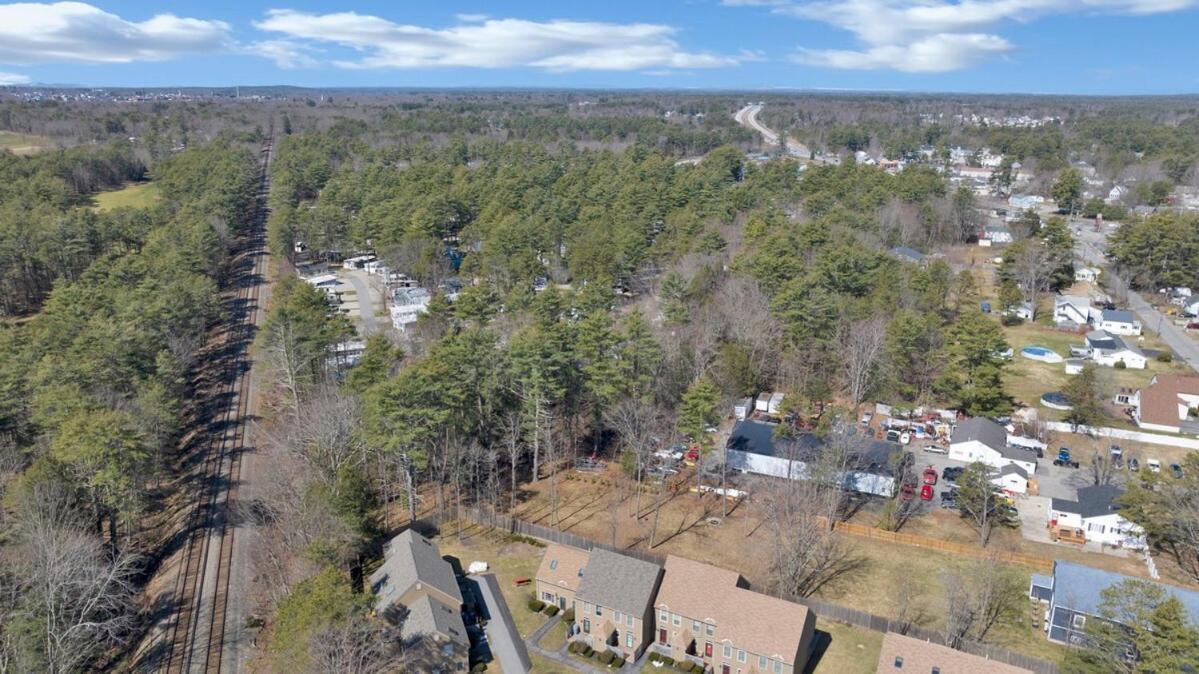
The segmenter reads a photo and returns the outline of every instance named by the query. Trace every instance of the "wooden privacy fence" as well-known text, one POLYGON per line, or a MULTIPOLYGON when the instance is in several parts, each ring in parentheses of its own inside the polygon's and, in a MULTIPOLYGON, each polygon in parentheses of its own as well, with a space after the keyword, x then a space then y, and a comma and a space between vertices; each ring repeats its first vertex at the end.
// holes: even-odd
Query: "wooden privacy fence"
POLYGON ((1017 552, 988 550, 970 545, 945 541, 909 533, 892 532, 851 522, 837 522, 834 527, 835 531, 859 537, 948 552, 957 555, 980 559, 995 559, 999 561, 1019 564, 1044 573, 1052 573, 1053 559, 1017 552))
MULTIPOLYGON (((445 523, 457 520, 466 520, 482 526, 587 550, 600 548, 659 564, 664 563, 666 557, 644 550, 620 548, 573 533, 561 531, 483 509, 470 507, 431 513, 415 521, 413 527, 419 529, 436 529, 445 523)), ((785 599, 807 606, 818 616, 883 633, 894 632, 945 646, 949 639, 945 633, 813 598, 785 599)), ((1058 674, 1060 668, 1054 663, 997 646, 964 640, 958 646, 958 650, 1030 670, 1037 674, 1058 674)), ((889 536, 910 536, 934 544, 922 546, 956 552, 955 544, 853 525, 874 533, 872 537, 890 540, 889 536)), ((1024 557, 1040 566, 1047 560, 1030 556, 1007 553, 1015 556, 1006 561, 1020 561, 1015 557, 1024 557)), ((978 554, 977 549, 961 546, 978 554)), ((836 529, 841 529, 843 523, 839 523, 836 529)))

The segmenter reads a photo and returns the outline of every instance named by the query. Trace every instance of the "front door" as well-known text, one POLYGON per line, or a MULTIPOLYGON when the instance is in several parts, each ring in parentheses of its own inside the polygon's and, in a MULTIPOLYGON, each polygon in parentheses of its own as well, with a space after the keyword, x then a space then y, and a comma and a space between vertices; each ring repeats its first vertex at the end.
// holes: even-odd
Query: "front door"
POLYGON ((559 609, 563 611, 567 610, 566 609, 566 602, 565 597, 560 596, 558 600, 559 604, 559 609))
POLYGON ((704 656, 710 658, 713 653, 713 646, 712 642, 705 642, 704 656))
POLYGON ((730 666, 726 664, 722 666, 722 674, 730 674, 730 666))
POLYGON ((662 628, 658 629, 658 639, 659 643, 666 644, 667 642, 667 630, 662 628))

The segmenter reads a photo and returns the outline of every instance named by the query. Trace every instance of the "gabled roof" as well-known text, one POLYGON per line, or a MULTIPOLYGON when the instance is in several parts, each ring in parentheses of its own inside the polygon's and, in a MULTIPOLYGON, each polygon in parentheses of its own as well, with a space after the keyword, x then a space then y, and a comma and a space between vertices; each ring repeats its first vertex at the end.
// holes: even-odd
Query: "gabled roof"
POLYGON ((1083 518, 1097 517, 1116 513, 1117 509, 1114 504, 1115 499, 1124 493, 1117 485, 1106 484, 1108 485, 1092 485, 1078 489, 1076 501, 1054 498, 1051 502, 1052 509, 1056 511, 1078 514, 1083 518))
POLYGON ((423 595, 408 606, 408 613, 402 625, 402 634, 406 639, 419 636, 439 636, 465 646, 469 646, 469 639, 460 612, 427 595, 423 595))
POLYGON ((1013 463, 1014 464, 1007 464, 1000 469, 999 473, 1000 477, 1015 474, 1025 479, 1029 477, 1027 471, 1018 465, 1013 463))
POLYGON ((981 417, 973 417, 956 424, 953 430, 951 440, 952 444, 968 442, 977 440, 990 448, 1002 453, 1007 443, 1007 432, 1005 428, 992 420, 981 417))
POLYGON ((1140 401, 1140 417, 1143 422, 1167 426, 1178 426, 1181 420, 1179 407, 1184 403, 1179 399, 1181 395, 1199 396, 1199 376, 1164 375, 1160 374, 1154 377, 1149 386, 1141 390, 1140 401))
POLYGON ((1138 354, 1142 354, 1139 348, 1130 346, 1122 339, 1118 335, 1113 335, 1102 330, 1097 330, 1087 333, 1086 338, 1087 344, 1093 349, 1097 349, 1112 352, 1129 351, 1138 354))
POLYGON ((642 616, 651 604, 662 573, 662 567, 656 564, 595 547, 592 551, 576 596, 579 600, 636 616, 642 616))
POLYGON ((882 674, 893 672, 900 674, 927 674, 936 670, 941 674, 1032 674, 1030 670, 953 649, 949 647, 905 636, 889 631, 883 641, 876 672, 882 674))
POLYGON ((903 246, 891 248, 890 253, 892 257, 903 259, 918 263, 924 261, 925 255, 919 251, 909 247, 903 246))
MULTIPOLYGON (((1112 572, 1062 560, 1056 560, 1054 565, 1053 600, 1056 605, 1072 610, 1097 615, 1102 602, 1102 591, 1127 580, 1142 580, 1112 572)), ((1153 583, 1181 602, 1189 615, 1191 622, 1199 621, 1199 592, 1160 583, 1153 583)))
POLYGON ((436 545, 410 528, 396 536, 387 544, 384 563, 369 577, 372 590, 377 596, 377 607, 382 610, 397 600, 417 583, 433 588, 456 600, 460 606, 463 600, 451 565, 441 557, 436 545))
POLYGON ((737 648, 773 659, 780 659, 792 666, 803 640, 806 623, 811 620, 809 609, 803 605, 755 592, 738 572, 671 555, 666 560, 664 577, 654 607, 675 613, 690 619, 713 624, 717 629, 716 636, 722 641, 727 639, 737 648))
MULTIPOLYGON (((736 451, 805 462, 814 461, 819 458, 825 444, 821 438, 811 433, 804 432, 793 435, 774 435, 779 425, 746 419, 738 422, 731 432, 726 444, 727 449, 736 451)), ((895 445, 863 437, 855 444, 852 462, 855 469, 876 474, 888 475, 892 473, 889 463, 890 455, 898 449, 895 445)), ((856 438, 856 429, 852 431, 856 438)))
POLYGON ((1135 322, 1134 314, 1130 311, 1124 310, 1103 310, 1101 314, 1101 321, 1125 323, 1131 324, 1135 322))
POLYGON ((589 551, 550 542, 547 547, 536 575, 538 580, 560 587, 577 591, 590 557, 589 551))
POLYGON ((1066 305, 1070 305, 1085 310, 1091 308, 1091 302, 1088 297, 1076 295, 1057 295, 1055 298, 1055 307, 1066 305))

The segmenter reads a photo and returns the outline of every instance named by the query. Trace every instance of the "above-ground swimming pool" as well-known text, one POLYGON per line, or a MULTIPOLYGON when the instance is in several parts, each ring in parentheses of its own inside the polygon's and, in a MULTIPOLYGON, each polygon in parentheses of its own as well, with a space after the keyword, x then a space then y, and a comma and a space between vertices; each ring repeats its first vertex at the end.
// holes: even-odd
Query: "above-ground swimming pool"
POLYGON ((1027 346, 1021 349, 1021 355, 1026 358, 1048 363, 1059 363, 1065 359, 1054 351, 1046 347, 1036 346, 1027 346))

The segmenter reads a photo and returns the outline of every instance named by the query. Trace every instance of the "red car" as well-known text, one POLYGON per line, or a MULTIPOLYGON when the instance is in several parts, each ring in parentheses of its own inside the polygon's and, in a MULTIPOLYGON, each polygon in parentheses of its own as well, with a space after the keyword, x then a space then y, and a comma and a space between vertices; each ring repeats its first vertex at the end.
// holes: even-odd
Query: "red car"
POLYGON ((920 496, 921 500, 926 501, 932 501, 934 493, 933 486, 929 484, 926 484, 921 487, 920 496))
POLYGON ((923 481, 925 485, 936 485, 938 478, 937 472, 934 467, 930 466, 923 471, 923 481))
POLYGON ((909 501, 913 498, 914 494, 914 489, 912 485, 904 483, 901 487, 900 492, 900 496, 901 500, 905 501, 909 501))
POLYGON ((698 461, 700 457, 700 448, 697 446, 691 446, 688 450, 684 456, 684 461, 688 462, 693 463, 698 461))

